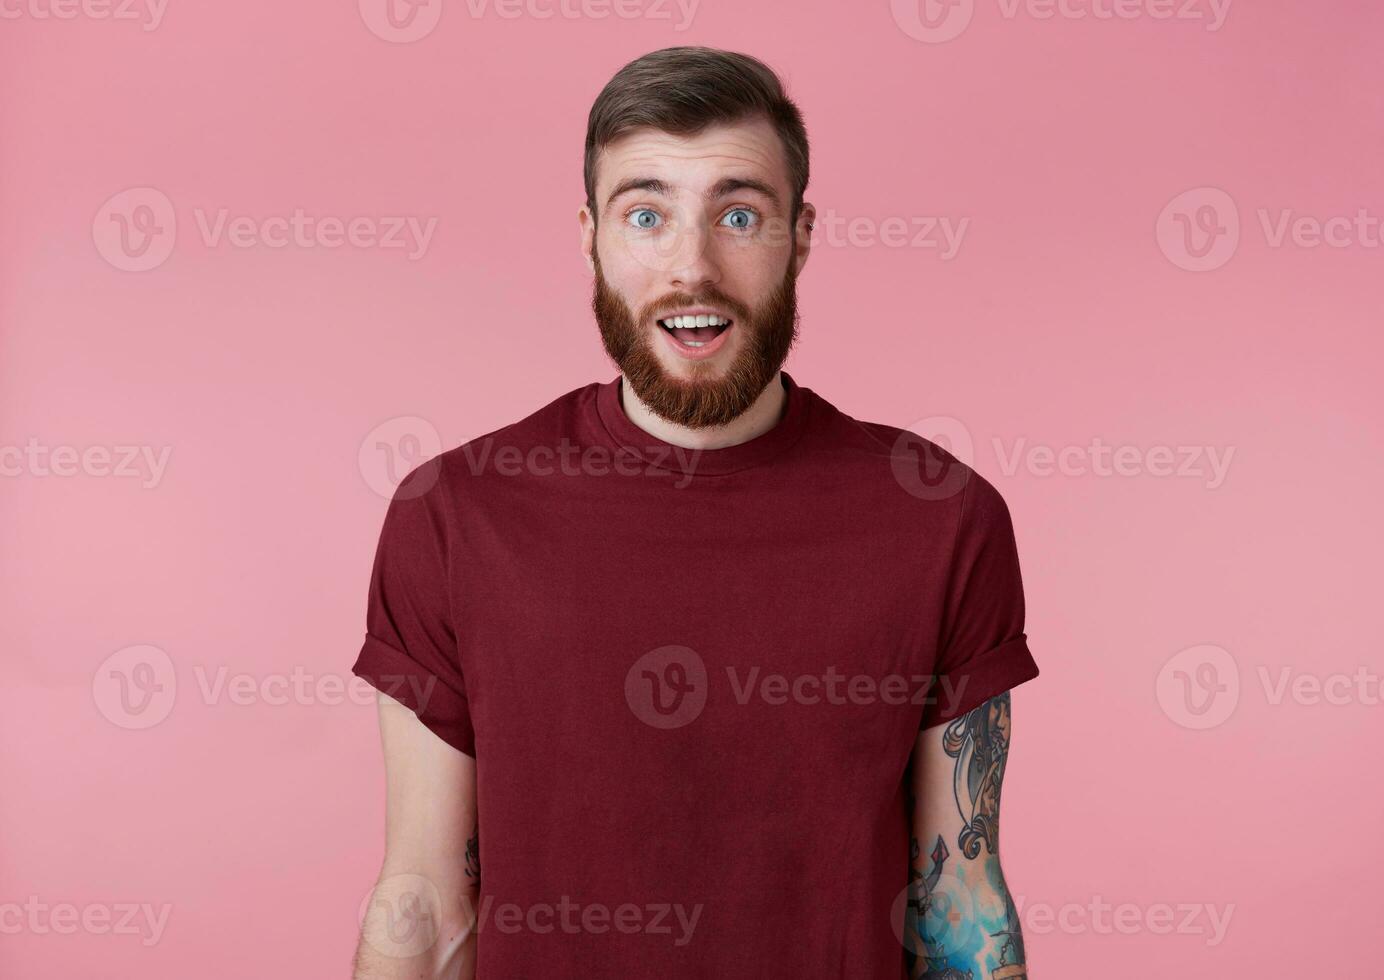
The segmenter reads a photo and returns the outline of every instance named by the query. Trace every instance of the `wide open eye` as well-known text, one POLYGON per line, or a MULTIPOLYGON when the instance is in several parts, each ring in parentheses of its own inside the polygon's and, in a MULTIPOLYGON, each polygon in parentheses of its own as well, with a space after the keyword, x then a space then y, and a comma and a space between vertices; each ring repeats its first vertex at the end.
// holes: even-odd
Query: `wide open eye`
POLYGON ((633 227, 644 229, 650 229, 656 227, 662 222, 662 218, 653 210, 646 208, 639 208, 630 212, 625 219, 633 227))
POLYGON ((758 223, 759 217, 755 212, 747 208, 736 208, 726 213, 721 222, 737 230, 746 230, 758 223))

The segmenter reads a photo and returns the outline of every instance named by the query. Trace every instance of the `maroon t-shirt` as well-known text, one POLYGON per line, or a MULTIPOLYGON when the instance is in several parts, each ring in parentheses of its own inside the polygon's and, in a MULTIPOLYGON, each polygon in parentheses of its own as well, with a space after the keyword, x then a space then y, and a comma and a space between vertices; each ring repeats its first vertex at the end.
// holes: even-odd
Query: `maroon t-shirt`
POLYGON ((620 379, 575 389, 523 420, 422 463, 400 485, 385 517, 370 586, 366 637, 353 671, 411 707, 436 735, 476 759, 482 878, 477 971, 480 978, 633 978, 900 977, 904 955, 892 921, 907 883, 910 831, 904 775, 919 729, 938 725, 1039 673, 1026 643, 1021 578, 1009 513, 995 487, 935 445, 894 427, 856 421, 783 372, 787 406, 777 426, 747 443, 707 452, 677 448, 638 429, 621 410, 620 379))

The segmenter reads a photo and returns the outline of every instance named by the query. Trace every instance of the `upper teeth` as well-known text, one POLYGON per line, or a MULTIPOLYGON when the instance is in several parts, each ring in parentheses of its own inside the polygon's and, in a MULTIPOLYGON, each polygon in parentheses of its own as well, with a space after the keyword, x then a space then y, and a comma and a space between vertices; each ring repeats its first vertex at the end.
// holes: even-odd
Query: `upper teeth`
POLYGON ((687 315, 668 317, 660 321, 665 327, 680 329, 687 329, 714 326, 728 325, 730 320, 721 316, 701 314, 702 315, 687 315))

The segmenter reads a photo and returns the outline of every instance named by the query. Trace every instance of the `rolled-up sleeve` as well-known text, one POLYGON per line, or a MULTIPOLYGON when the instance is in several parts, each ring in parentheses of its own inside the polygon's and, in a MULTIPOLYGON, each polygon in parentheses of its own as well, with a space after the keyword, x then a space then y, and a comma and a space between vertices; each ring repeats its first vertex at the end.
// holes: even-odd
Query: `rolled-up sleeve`
POLYGON ((989 699, 1040 674, 1025 635, 1025 606, 1017 549, 1009 511, 998 490, 977 474, 971 473, 964 489, 948 581, 943 625, 930 696, 919 728, 926 729, 959 717, 989 699))
POLYGON ((400 483, 388 506, 374 559, 367 599, 366 634, 351 672, 412 710, 424 725, 453 747, 475 757, 475 737, 459 660, 456 628, 453 620, 450 582, 449 519, 445 498, 445 481, 439 478, 442 461, 437 457, 412 470, 400 483))

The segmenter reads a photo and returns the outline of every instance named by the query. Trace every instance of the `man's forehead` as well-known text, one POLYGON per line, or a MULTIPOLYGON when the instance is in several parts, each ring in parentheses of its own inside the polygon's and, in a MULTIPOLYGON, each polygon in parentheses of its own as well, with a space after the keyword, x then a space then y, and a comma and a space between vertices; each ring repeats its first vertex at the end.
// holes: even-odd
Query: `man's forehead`
POLYGON ((697 191, 727 176, 758 178, 778 186, 786 186, 786 159, 781 140, 767 120, 756 118, 727 124, 717 123, 691 135, 683 136, 649 127, 633 130, 604 147, 597 159, 597 181, 600 195, 606 194, 616 181, 633 176, 659 177, 672 186, 684 185, 697 191))

